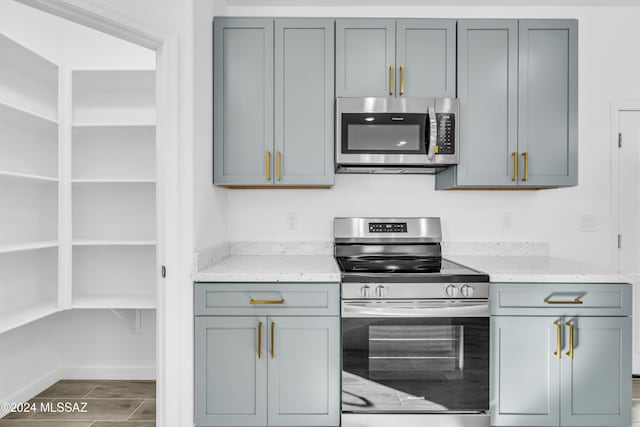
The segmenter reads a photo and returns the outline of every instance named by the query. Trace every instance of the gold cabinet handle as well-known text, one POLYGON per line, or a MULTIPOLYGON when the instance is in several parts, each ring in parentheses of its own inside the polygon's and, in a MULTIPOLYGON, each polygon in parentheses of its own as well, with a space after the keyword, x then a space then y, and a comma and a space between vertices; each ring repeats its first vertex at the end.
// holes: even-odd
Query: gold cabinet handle
POLYGON ((528 166, 529 160, 529 156, 528 152, 525 152, 521 154, 524 158, 524 176, 522 180, 523 181, 528 181, 529 165, 528 166))
POLYGON ((553 301, 548 298, 545 298, 544 301, 545 304, 556 305, 562 304, 573 305, 578 305, 583 304, 583 301, 579 300, 579 298, 573 299, 575 300, 565 301, 553 301))
POLYGON ((514 161, 514 176, 512 179, 512 181, 518 181, 519 177, 518 168, 518 164, 519 160, 518 156, 518 152, 513 152, 512 154, 514 161))
POLYGON ((569 351, 565 354, 567 355, 569 359, 574 359, 574 343, 575 325, 571 323, 566 323, 566 325, 569 329, 569 351))
POLYGON ((400 69, 400 94, 401 96, 404 95, 405 89, 405 68, 404 64, 401 64, 400 69))
POLYGON ((273 321, 271 324, 271 358, 274 359, 275 357, 275 324, 273 321))
POLYGON ((266 153, 266 179, 267 181, 271 181, 271 153, 272 152, 268 151, 266 153))
POLYGON ((276 168, 276 177, 279 182, 281 179, 281 152, 279 151, 277 151, 276 160, 277 167, 276 168))
POLYGON ((557 333, 557 351, 553 354, 556 358, 560 359, 562 355, 561 353, 562 341, 562 326, 560 322, 554 322, 555 327, 556 325, 557 333))
POLYGON ((393 95, 394 93, 394 85, 395 87, 394 78, 394 67, 392 63, 389 67, 389 91, 390 95, 393 95))
POLYGON ((251 299, 250 302, 251 305, 281 305, 285 303, 285 299, 275 300, 257 300, 251 299))
POLYGON ((262 356, 262 322, 259 322, 258 325, 258 358, 260 359, 262 356))

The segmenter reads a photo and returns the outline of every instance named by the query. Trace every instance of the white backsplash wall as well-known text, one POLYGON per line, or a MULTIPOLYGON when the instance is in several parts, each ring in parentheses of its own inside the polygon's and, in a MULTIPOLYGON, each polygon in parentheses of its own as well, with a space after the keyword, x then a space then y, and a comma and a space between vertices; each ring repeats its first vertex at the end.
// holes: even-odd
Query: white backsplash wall
POLYGON ((290 7, 282 8, 228 7, 226 13, 235 16, 349 16, 503 18, 579 18, 579 185, 574 188, 533 191, 434 191, 434 176, 399 176, 337 175, 335 188, 326 190, 228 190, 228 237, 230 241, 276 240, 327 240, 332 238, 332 219, 336 216, 399 216, 422 215, 442 217, 444 240, 449 241, 510 241, 549 242, 551 255, 607 266, 609 262, 611 169, 610 164, 610 103, 615 100, 640 98, 640 86, 636 77, 640 74, 640 55, 632 55, 640 36, 640 7, 530 7, 434 8, 396 7, 392 8, 338 7, 330 8, 290 7), (596 231, 580 231, 581 218, 595 217, 596 231), (286 216, 291 213, 297 216, 297 230, 286 229, 286 216))

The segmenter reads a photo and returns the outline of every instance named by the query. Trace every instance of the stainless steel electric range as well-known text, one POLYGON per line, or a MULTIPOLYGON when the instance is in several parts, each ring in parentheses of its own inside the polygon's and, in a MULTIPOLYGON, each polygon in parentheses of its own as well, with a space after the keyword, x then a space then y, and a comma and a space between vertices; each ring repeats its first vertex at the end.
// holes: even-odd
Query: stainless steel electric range
POLYGON ((489 284, 487 275, 442 258, 441 251, 442 232, 439 218, 336 218, 334 223, 335 257, 342 271, 342 425, 348 427, 382 427, 402 422, 402 426, 447 425, 484 427, 489 425, 489 284))

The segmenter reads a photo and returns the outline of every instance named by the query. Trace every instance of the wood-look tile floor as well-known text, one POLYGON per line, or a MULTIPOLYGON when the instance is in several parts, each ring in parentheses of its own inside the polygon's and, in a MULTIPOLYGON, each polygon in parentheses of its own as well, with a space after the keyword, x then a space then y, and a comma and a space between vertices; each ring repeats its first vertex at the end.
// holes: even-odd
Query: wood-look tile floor
POLYGON ((112 381, 90 380, 61 380, 32 399, 29 412, 13 412, 0 420, 0 427, 155 427, 156 402, 155 381, 112 381))

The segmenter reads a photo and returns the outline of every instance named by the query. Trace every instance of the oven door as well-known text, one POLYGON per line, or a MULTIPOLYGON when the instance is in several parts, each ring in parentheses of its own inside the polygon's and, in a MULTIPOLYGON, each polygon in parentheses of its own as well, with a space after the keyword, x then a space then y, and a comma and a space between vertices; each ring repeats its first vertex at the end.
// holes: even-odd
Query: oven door
POLYGON ((489 317, 487 300, 435 300, 373 301, 355 300, 343 302, 342 338, 343 344, 342 411, 346 413, 484 413, 489 409, 489 317))

